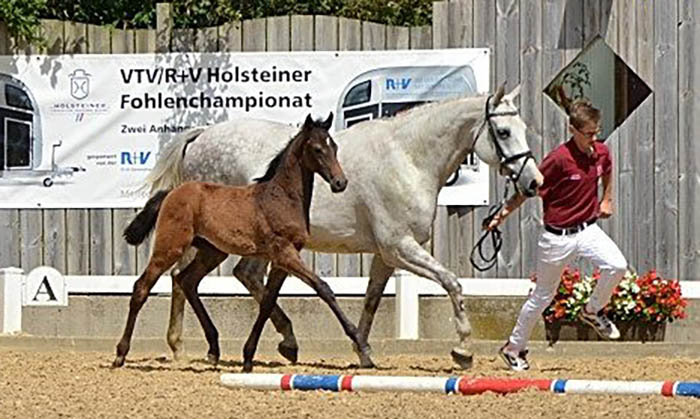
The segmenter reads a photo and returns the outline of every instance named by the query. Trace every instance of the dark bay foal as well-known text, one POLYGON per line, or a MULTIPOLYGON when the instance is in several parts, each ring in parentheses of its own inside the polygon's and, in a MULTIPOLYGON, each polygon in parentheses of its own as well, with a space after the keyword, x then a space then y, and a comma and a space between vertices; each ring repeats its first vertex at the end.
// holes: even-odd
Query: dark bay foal
POLYGON ((179 259, 191 244, 197 248, 195 259, 172 279, 181 286, 203 329, 209 345, 208 359, 215 364, 219 359, 218 333, 197 293, 197 287, 202 278, 222 262, 230 254, 259 257, 271 260, 272 266, 258 317, 244 349, 244 371, 252 370, 252 361, 263 326, 274 306, 281 286, 287 273, 297 276, 314 289, 329 306, 340 322, 345 332, 361 350, 363 360, 371 364, 367 342, 360 340, 357 330, 340 309, 329 286, 304 265, 299 253, 309 236, 309 214, 315 172, 329 183, 333 192, 342 192, 348 183, 336 157, 337 147, 328 132, 332 121, 332 113, 325 122, 314 121, 308 116, 299 132, 270 163, 267 171, 256 184, 240 187, 200 182, 188 182, 170 191, 162 191, 155 194, 125 230, 124 235, 129 244, 140 244, 155 226, 155 236, 152 254, 144 272, 134 284, 127 321, 123 335, 117 346, 117 354, 112 366, 121 367, 128 352, 137 316, 156 280, 179 259))

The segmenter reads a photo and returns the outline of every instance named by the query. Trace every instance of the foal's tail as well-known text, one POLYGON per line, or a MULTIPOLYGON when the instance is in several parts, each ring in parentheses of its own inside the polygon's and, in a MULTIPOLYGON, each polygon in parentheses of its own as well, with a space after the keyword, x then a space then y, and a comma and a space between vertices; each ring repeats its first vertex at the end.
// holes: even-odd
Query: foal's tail
POLYGON ((171 190, 162 190, 157 192, 149 199, 144 207, 124 230, 123 235, 127 243, 131 245, 137 245, 143 242, 153 229, 156 223, 157 218, 163 201, 171 190))
POLYGON ((145 182, 150 188, 151 193, 162 190, 170 190, 176 187, 183 182, 183 161, 187 145, 198 137, 207 127, 197 127, 178 135, 172 140, 161 150, 160 155, 155 165, 146 178, 145 182))

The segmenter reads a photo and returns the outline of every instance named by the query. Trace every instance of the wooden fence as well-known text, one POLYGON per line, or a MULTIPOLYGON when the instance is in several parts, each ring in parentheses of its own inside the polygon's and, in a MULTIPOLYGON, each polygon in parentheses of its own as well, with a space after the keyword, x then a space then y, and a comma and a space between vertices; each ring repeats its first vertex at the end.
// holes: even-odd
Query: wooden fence
MULTIPOLYGON (((700 150, 696 137, 700 132, 700 37, 700 6, 696 0, 497 0, 435 1, 432 26, 406 28, 327 16, 284 16, 250 20, 194 30, 173 29, 168 5, 158 5, 157 30, 121 30, 70 22, 42 21, 41 30, 49 40, 47 48, 33 48, 14 41, 0 22, 0 54, 47 54, 249 51, 368 50, 486 47, 492 49, 491 86, 507 81, 511 88, 521 83, 520 112, 531 130, 530 145, 538 159, 567 137, 565 116, 542 91, 552 78, 577 55, 588 41, 600 33, 611 48, 651 87, 652 93, 608 140, 615 159, 615 216, 602 224, 620 246, 631 264, 639 270, 655 268, 664 276, 700 281, 700 150)), ((29 210, 0 210, 0 267, 17 266, 27 271, 38 265, 50 265, 69 275, 133 275, 141 271, 147 259, 147 247, 128 248, 121 238, 122 229, 136 209, 33 209, 29 210)), ((431 243, 433 254, 460 277, 527 277, 534 271, 536 240, 541 228, 541 202, 533 198, 504 225, 504 245, 496 267, 485 273, 475 272, 469 262, 469 251, 478 238, 486 207, 439 207, 431 243)), ((332 255, 307 253, 305 257, 322 276, 368 276, 370 255, 332 255)), ((492 172, 491 199, 496 201, 502 194, 503 182, 492 172)), ((231 257, 217 272, 229 276, 234 262, 231 257)))

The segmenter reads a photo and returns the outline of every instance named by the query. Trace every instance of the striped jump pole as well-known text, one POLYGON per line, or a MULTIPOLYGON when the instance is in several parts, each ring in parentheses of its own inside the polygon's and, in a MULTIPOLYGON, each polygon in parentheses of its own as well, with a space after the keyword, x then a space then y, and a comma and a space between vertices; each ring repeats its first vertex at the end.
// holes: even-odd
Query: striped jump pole
POLYGON ((449 377, 391 376, 316 375, 286 374, 232 374, 222 374, 221 382, 224 386, 242 389, 273 390, 300 390, 357 391, 425 392, 468 395, 492 392, 503 394, 513 393, 525 389, 533 388, 560 394, 606 394, 629 395, 651 395, 700 397, 700 382, 664 381, 624 381, 590 380, 536 379, 449 377))

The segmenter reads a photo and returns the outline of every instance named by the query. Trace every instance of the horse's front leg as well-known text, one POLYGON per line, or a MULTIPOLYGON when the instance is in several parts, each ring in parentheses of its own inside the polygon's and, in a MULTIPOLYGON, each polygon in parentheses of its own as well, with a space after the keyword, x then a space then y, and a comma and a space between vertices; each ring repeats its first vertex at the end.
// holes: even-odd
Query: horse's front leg
POLYGON ((243 357, 244 357, 243 372, 251 372, 253 367, 253 360, 265 323, 270 316, 276 306, 276 301, 283 283, 287 275, 282 269, 273 268, 269 275, 267 284, 263 291, 263 296, 259 308, 259 312, 253 327, 247 340, 244 346, 243 357))
MULTIPOLYGON (((261 304, 264 293, 264 287, 263 280, 268 262, 262 259, 243 257, 239 262, 234 269, 233 273, 247 289, 258 303, 261 304)), ((281 308, 276 303, 269 316, 277 332, 283 336, 283 340, 278 345, 278 351, 284 358, 293 363, 297 363, 298 353, 298 346, 296 338, 294 334, 291 321, 281 308)))
POLYGON ((220 350, 218 340, 218 332, 201 301, 197 289, 201 279, 227 258, 227 254, 210 245, 200 247, 193 261, 180 273, 173 277, 173 282, 178 284, 181 288, 187 300, 193 309, 204 331, 209 347, 207 356, 209 361, 216 366, 220 357, 220 350))
POLYGON ((452 302, 455 318, 456 330, 460 340, 460 345, 452 350, 451 354, 454 361, 465 369, 470 368, 473 363, 473 351, 471 345, 471 327, 466 310, 461 286, 456 275, 448 270, 436 260, 412 237, 406 235, 394 248, 386 247, 382 248, 382 254, 389 263, 418 275, 432 280, 440 284, 447 292, 452 302))
POLYGON ((335 296, 328 284, 306 267, 302 261, 298 251, 291 247, 280 253, 274 263, 299 278, 315 290, 322 300, 328 304, 330 308, 340 323, 345 333, 359 349, 360 365, 363 368, 372 368, 376 366, 371 359, 371 351, 366 339, 363 339, 355 325, 346 316, 338 304, 335 296))

